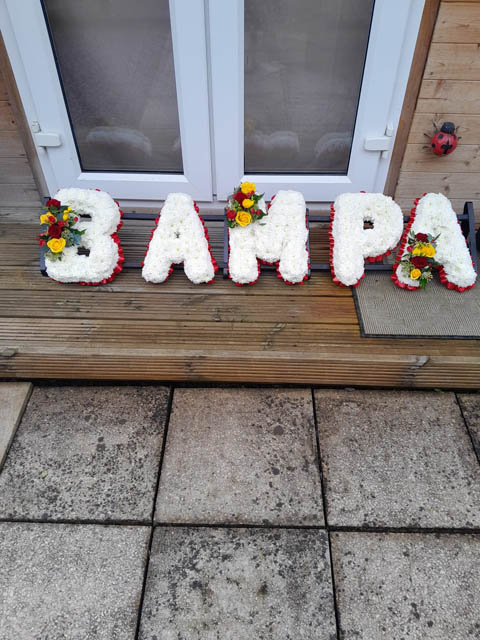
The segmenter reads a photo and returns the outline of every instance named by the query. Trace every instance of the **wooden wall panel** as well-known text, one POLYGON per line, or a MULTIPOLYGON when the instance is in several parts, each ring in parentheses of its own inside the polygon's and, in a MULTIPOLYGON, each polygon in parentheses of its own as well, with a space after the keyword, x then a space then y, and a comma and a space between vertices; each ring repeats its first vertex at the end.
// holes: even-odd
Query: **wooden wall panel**
POLYGON ((464 200, 472 200, 476 209, 476 219, 480 222, 480 108, 480 1, 442 0, 433 32, 432 39, 416 105, 415 111, 398 179, 395 197, 401 206, 408 209, 415 198, 426 191, 442 192, 450 198, 457 212, 462 211, 464 200), (437 157, 429 150, 425 133, 433 133, 433 122, 453 121, 459 128, 458 132, 461 137, 456 151, 446 157, 437 157))
POLYGON ((480 2, 457 2, 455 3, 442 1, 435 31, 433 37, 433 42, 464 43, 470 43, 480 42, 480 2))
POLYGON ((40 197, 25 146, 26 135, 23 111, 17 101, 16 89, 11 72, 3 45, 0 39, 0 203, 2 207, 31 206, 40 207, 41 203, 40 197))

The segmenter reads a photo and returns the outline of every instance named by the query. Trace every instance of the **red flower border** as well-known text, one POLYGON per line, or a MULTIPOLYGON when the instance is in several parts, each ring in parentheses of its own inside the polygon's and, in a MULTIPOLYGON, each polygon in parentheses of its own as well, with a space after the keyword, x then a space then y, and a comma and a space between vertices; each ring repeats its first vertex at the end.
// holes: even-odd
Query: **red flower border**
MULTIPOLYGON (((210 259, 214 269, 214 275, 212 279, 203 284, 209 284, 213 283, 215 276, 218 271, 218 265, 216 260, 213 256, 211 251, 211 247, 209 235, 208 230, 203 219, 199 213, 199 208, 196 202, 197 201, 193 201, 194 208, 203 227, 205 239, 207 240, 208 248, 210 259)), ((159 212, 155 220, 155 226, 151 231, 144 256, 145 259, 150 248, 150 243, 157 228, 161 217, 161 213, 159 212)), ((169 269, 167 277, 161 282, 166 282, 170 277, 174 270, 172 264, 169 269)), ((141 265, 142 269, 144 265, 144 261, 142 261, 141 265)), ((183 260, 180 264, 184 265, 183 260)))
MULTIPOLYGON (((331 269, 332 279, 334 282, 340 286, 346 287, 347 286, 358 287, 361 281, 365 276, 365 269, 362 275, 354 285, 346 285, 339 280, 338 279, 335 273, 333 262, 334 239, 333 236, 333 224, 335 213, 334 202, 330 206, 329 242, 329 260, 331 269)), ((386 257, 390 256, 393 250, 388 250, 385 252, 377 256, 364 258, 369 262, 373 263, 382 261, 386 257)), ((367 193, 364 191, 360 191, 360 193, 367 193)))
MULTIPOLYGON (((398 279, 397 272, 400 265, 400 261, 403 257, 408 235, 415 219, 417 206, 421 199, 420 197, 417 197, 414 202, 414 206, 411 210, 411 215, 402 237, 399 250, 396 256, 396 262, 393 267, 393 272, 391 276, 392 281, 399 287, 411 291, 421 290, 421 286, 415 287, 402 282, 398 279)), ((459 292, 463 292, 471 289, 475 286, 476 282, 467 287, 461 287, 448 280, 443 265, 438 270, 441 283, 449 290, 455 290, 459 292)), ((468 250, 468 243, 462 231, 462 236, 463 236, 468 250)), ((422 198, 428 194, 424 192, 422 198)), ((459 221, 456 222, 461 226, 459 221)))
MULTIPOLYGON (((257 276, 255 280, 247 283, 240 283, 234 282, 235 286, 241 287, 254 285, 258 281, 261 271, 261 264, 270 266, 275 265, 276 267, 277 278, 282 279, 285 284, 294 286, 297 285, 302 285, 305 281, 309 279, 308 272, 302 280, 296 283, 285 280, 280 273, 279 268, 279 260, 275 262, 269 262, 257 258, 257 276)), ((228 257, 227 268, 228 278, 233 281, 230 274, 229 264, 230 258, 230 244, 228 250, 228 257)), ((273 195, 270 202, 266 205, 267 214, 275 197, 275 195, 273 195)), ((307 212, 305 212, 305 225, 308 231, 308 223, 307 212)), ((308 269, 310 266, 310 253, 307 248, 308 259, 307 263, 308 269)))
MULTIPOLYGON (((56 280, 49 276, 50 279, 60 284, 79 284, 83 286, 97 286, 108 283, 113 281, 116 275, 121 272, 123 268, 124 256, 120 240, 118 236, 118 232, 123 225, 123 221, 120 220, 115 232, 109 235, 118 247, 118 261, 112 272, 111 276, 98 282, 88 282, 80 281, 76 283, 69 283, 56 280)), ((119 209, 120 217, 121 219, 123 216, 123 212, 120 208, 118 201, 114 200, 114 201, 119 209)), ((100 191, 100 189, 95 189, 96 191, 100 191)))

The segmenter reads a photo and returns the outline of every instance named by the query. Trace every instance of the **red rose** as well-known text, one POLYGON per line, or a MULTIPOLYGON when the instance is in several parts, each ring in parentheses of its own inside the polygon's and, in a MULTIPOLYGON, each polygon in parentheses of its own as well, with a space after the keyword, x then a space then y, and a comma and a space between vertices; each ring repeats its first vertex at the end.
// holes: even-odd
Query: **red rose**
POLYGON ((241 205, 243 202, 247 197, 248 196, 244 194, 240 191, 237 192, 237 193, 233 195, 233 199, 235 200, 241 205))
POLYGON ((46 203, 46 207, 48 208, 53 207, 60 208, 61 206, 61 202, 56 199, 49 199, 46 203))
POLYGON ((409 259, 412 265, 419 269, 422 269, 428 265, 428 258, 419 256, 415 256, 409 259))
POLYGON ((236 218, 236 212, 233 210, 227 210, 226 215, 228 219, 233 220, 236 218))
POLYGON ((417 233, 415 236, 416 240, 420 242, 428 242, 428 235, 423 233, 417 233))
POLYGON ((48 233, 51 238, 55 238, 57 239, 61 237, 62 229, 62 227, 57 223, 55 223, 50 226, 48 230, 48 233))

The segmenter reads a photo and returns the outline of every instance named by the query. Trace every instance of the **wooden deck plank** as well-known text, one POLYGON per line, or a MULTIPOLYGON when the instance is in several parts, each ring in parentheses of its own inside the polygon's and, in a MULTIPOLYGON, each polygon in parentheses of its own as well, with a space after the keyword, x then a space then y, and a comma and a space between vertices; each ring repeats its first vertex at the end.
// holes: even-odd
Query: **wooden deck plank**
POLYGON ((427 144, 429 138, 423 134, 433 134, 434 128, 433 122, 436 121, 442 122, 447 121, 451 121, 460 126, 458 132, 462 139, 457 150, 458 151, 463 144, 476 145, 480 144, 480 115, 470 115, 448 112, 432 113, 416 113, 413 120, 408 139, 408 144, 427 144))
POLYGON ((152 348, 119 350, 115 348, 89 350, 82 346, 75 348, 70 346, 68 350, 52 347, 47 354, 41 349, 33 348, 27 352, 17 352, 0 358, 0 376, 26 378, 54 378, 75 379, 95 378, 117 380, 160 380, 202 382, 235 382, 284 383, 334 385, 413 387, 474 388, 480 376, 480 358, 462 358, 434 357, 426 360, 417 356, 388 354, 376 356, 374 368, 368 354, 339 354, 335 351, 318 354, 239 352, 235 350, 218 350, 210 355, 201 350, 157 349, 152 348))
POLYGON ((174 293, 122 293, 98 291, 90 291, 88 287, 71 290, 58 286, 57 291, 47 299, 43 291, 30 291, 27 298, 20 291, 4 290, 0 304, 0 316, 5 317, 18 317, 18 308, 22 309, 22 314, 32 318, 76 318, 80 317, 113 319, 121 316, 134 322, 141 319, 154 318, 158 320, 180 319, 219 322, 306 322, 308 318, 315 323, 330 322, 344 324, 353 324, 356 320, 353 298, 340 298, 288 295, 279 297, 273 305, 271 296, 254 296, 255 304, 250 303, 253 297, 239 296, 234 292, 220 296, 209 294, 206 290, 201 293, 189 295, 174 293))
POLYGON ((478 106, 480 91, 480 81, 448 80, 441 79, 437 80, 424 79, 422 83, 416 107, 418 113, 429 113, 456 112, 462 114, 478 114, 478 106))
MULTIPOLYGON (((140 270, 126 269, 114 281, 100 287, 91 287, 91 290, 97 290, 123 292, 155 292, 159 294, 166 292, 173 292, 185 294, 201 293, 218 294, 228 293, 243 296, 251 296, 262 295, 279 296, 292 295, 292 287, 279 280, 274 273, 265 272, 261 274, 255 286, 236 287, 229 279, 225 280, 220 272, 212 283, 205 285, 195 285, 189 281, 182 271, 175 271, 166 282, 159 284, 146 283, 141 276, 140 270)), ((41 275, 38 264, 30 267, 16 266, 4 266, 0 271, 0 290, 13 289, 24 291, 36 290, 57 292, 59 284, 48 278, 41 275)), ((329 273, 316 273, 314 277, 300 285, 296 285, 293 290, 295 295, 316 296, 351 297, 351 291, 346 287, 341 287, 333 282, 329 273)), ((61 284, 62 288, 69 290, 76 290, 80 286, 76 284, 61 284)))
POLYGON ((31 318, 15 318, 14 322, 4 318, 0 323, 0 349, 28 348, 38 343, 40 334, 45 352, 53 345, 58 344, 59 334, 68 346, 81 345, 90 348, 94 344, 101 348, 110 348, 114 345, 121 345, 122 349, 138 346, 167 348, 172 345, 178 345, 185 349, 196 350, 201 346, 204 351, 235 348, 240 351, 276 351, 317 352, 334 350, 340 353, 347 353, 354 349, 355 353, 384 355, 386 351, 398 355, 444 356, 453 353, 457 356, 472 356, 472 349, 480 348, 480 341, 464 340, 441 340, 377 338, 361 338, 358 324, 307 323, 257 322, 248 322, 248 340, 242 341, 238 338, 247 325, 241 322, 222 322, 214 323, 194 320, 188 321, 180 319, 175 321, 155 320, 140 320, 134 323, 126 319, 118 320, 55 318, 37 318, 33 324, 31 318))
POLYGON ((476 43, 480 42, 480 4, 476 0, 473 2, 442 2, 439 12, 436 26, 433 37, 433 42, 464 43, 476 43))
POLYGON ((480 173, 480 145, 461 144, 451 155, 438 157, 428 148, 420 144, 408 144, 406 150, 403 162, 403 171, 410 171, 436 173, 440 171, 448 173, 480 173))

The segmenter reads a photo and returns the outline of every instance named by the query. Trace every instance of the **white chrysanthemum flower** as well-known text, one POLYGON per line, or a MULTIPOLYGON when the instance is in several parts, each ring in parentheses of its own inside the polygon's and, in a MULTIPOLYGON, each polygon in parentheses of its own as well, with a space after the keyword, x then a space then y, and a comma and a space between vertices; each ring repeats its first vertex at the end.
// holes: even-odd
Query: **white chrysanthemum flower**
MULTIPOLYGON (((436 243, 436 254, 435 259, 443 268, 441 273, 455 288, 471 288, 475 283, 477 275, 473 267, 471 255, 467 246, 456 214, 452 207, 451 203, 443 194, 429 193, 420 199, 416 207, 415 216, 411 229, 412 234, 421 233, 430 234, 434 237, 438 236, 436 243)), ((418 281, 413 280, 404 273, 401 268, 396 268, 396 280, 401 284, 416 288, 420 286, 418 281)), ((402 256, 402 258, 408 253, 406 244, 402 256)))
POLYGON ((142 275, 145 280, 156 283, 164 282, 168 278, 172 264, 179 264, 183 262, 186 276, 195 284, 211 282, 215 275, 215 262, 212 258, 202 221, 195 209, 191 196, 181 193, 170 193, 167 198, 161 211, 158 223, 149 244, 142 271, 142 275))
MULTIPOLYGON (((291 283, 301 283, 308 273, 309 258, 307 249, 308 231, 306 227, 306 206, 302 193, 290 190, 278 192, 267 215, 261 221, 242 228, 238 227, 229 229, 229 241, 230 251, 228 267, 230 276, 233 281, 240 284, 248 284, 257 280, 259 268, 257 258, 270 263, 278 263, 278 271, 284 280, 291 283)), ((262 200, 258 206, 265 211, 265 204, 262 200)))
POLYGON ((389 197, 383 194, 369 193, 348 193, 338 196, 334 204, 334 214, 330 230, 333 243, 333 253, 331 259, 331 263, 335 278, 342 284, 348 286, 357 284, 364 274, 364 262, 366 257, 376 258, 392 250, 397 245, 403 230, 403 215, 399 206, 389 197), (364 221, 372 222, 372 229, 364 229, 364 221))
POLYGON ((81 239, 81 246, 89 250, 89 256, 78 254, 78 247, 66 247, 62 253, 62 259, 54 261, 46 259, 46 266, 47 274, 56 281, 67 283, 75 283, 79 282, 96 283, 111 279, 120 259, 119 246, 111 236, 116 232, 121 219, 120 211, 118 206, 108 193, 102 191, 74 188, 58 190, 55 198, 61 202, 62 206, 69 206, 78 214, 91 216, 91 220, 77 222, 78 229, 85 231, 81 239))

